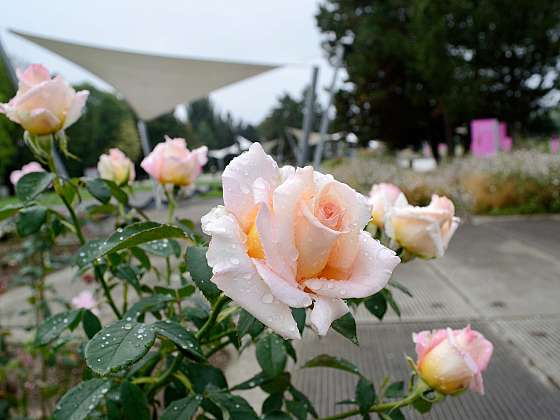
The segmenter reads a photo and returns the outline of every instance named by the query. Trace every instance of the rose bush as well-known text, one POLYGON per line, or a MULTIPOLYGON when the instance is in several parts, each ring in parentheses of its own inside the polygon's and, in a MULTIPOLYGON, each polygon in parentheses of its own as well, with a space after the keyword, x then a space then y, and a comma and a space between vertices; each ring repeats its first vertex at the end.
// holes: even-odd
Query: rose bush
MULTIPOLYGON (((310 400, 293 385, 288 367, 288 357, 299 363, 292 340, 301 339, 308 322, 320 336, 332 329, 357 344, 356 323, 349 308, 363 305, 381 320, 388 306, 399 309, 390 289, 408 290, 390 278, 401 255, 440 257, 458 224, 451 201, 436 196, 427 208, 411 208, 392 186, 376 187, 371 202, 343 183, 310 168, 279 167, 257 142, 228 165, 223 174, 224 203, 203 217, 202 228, 210 237, 201 236, 192 221, 175 218, 175 195, 179 187, 193 184, 206 161, 206 147, 188 151, 185 139, 165 139, 142 163, 143 169, 167 188, 168 223, 157 223, 130 202, 128 185, 133 173, 127 158, 114 151, 100 158, 100 178, 63 178, 55 171, 53 144, 65 144, 60 129, 75 119, 70 90, 53 94, 66 85, 60 77, 51 80, 43 67, 33 66, 21 75, 18 96, 10 102, 10 110, 27 130, 27 145, 50 170, 25 174, 16 183, 18 202, 0 209, 0 218, 14 217, 18 233, 30 242, 25 251, 28 261, 39 261, 31 285, 33 292, 30 302, 35 313, 34 337, 27 347, 41 368, 40 381, 26 380, 7 404, 14 415, 28 416, 27 393, 37 385, 42 418, 66 419, 107 418, 168 419, 181 418, 249 420, 319 417, 310 400), (87 279, 88 288, 69 301, 48 294, 47 275, 54 270, 51 247, 63 237, 74 236, 80 246, 74 258, 78 278, 87 279), (226 347, 241 352, 253 343, 261 372, 241 383, 229 384, 221 369, 213 365, 211 357, 226 347), (60 384, 48 383, 50 369, 62 360, 72 360, 81 372, 60 384), (83 228, 85 223, 97 223, 102 215, 105 223, 114 223, 114 232, 106 238, 87 238, 83 228), (259 387, 268 396, 261 410, 256 409, 235 392, 259 387), (46 207, 37 197, 52 187, 65 209, 46 207), (25 115, 25 90, 46 89, 34 103, 38 110, 25 115), (98 203, 78 207, 84 188, 98 203), (364 229, 374 214, 376 239, 364 229), (68 109, 61 115, 60 95, 67 99, 68 109), (52 304, 55 300, 64 306, 55 313, 52 304), (112 316, 100 316, 109 308, 112 316)), ((411 364, 410 384, 402 396, 387 395, 388 378, 377 386, 347 359, 323 354, 299 365, 303 368, 330 367, 357 375, 356 395, 351 408, 327 419, 339 419, 359 415, 365 418, 375 411, 386 418, 402 418, 401 408, 411 406, 423 413, 450 394, 466 388, 482 391, 482 376, 492 353, 492 345, 468 327, 464 330, 415 334, 419 361, 411 364)))

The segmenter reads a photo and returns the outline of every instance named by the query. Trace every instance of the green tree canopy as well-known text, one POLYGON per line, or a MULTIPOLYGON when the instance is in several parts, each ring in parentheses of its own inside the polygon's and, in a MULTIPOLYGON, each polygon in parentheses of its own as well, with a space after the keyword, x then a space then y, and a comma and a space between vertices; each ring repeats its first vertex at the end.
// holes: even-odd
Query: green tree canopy
POLYGON ((326 0, 320 7, 317 17, 318 26, 325 36, 324 46, 332 57, 337 44, 344 46, 344 63, 348 76, 345 84, 336 97, 337 116, 336 125, 338 129, 356 133, 363 143, 377 137, 396 147, 417 143, 427 138, 437 141, 449 139, 452 128, 478 117, 496 117, 520 128, 529 127, 535 117, 542 116, 540 99, 557 86, 556 67, 560 53, 560 0, 517 1, 514 6, 506 0, 491 0, 483 2, 472 0, 431 0, 367 2, 360 0, 326 0))

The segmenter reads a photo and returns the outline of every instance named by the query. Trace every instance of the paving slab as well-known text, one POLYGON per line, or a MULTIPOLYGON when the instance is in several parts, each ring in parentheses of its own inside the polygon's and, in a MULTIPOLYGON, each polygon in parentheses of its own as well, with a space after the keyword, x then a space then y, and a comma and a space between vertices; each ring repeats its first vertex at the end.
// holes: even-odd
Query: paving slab
MULTIPOLYGON (((560 393, 542 382, 528 369, 508 342, 503 340, 484 322, 474 322, 473 327, 481 332, 495 344, 495 351, 493 360, 484 376, 486 395, 482 396, 469 392, 458 398, 449 397, 443 403, 437 404, 428 416, 419 416, 411 410, 405 410, 406 419, 470 420, 551 420, 560 418, 560 393)), ((440 321, 425 323, 387 323, 380 325, 367 324, 359 326, 360 347, 355 346, 335 332, 322 339, 311 335, 298 344, 299 357, 302 364, 318 354, 325 353, 346 358, 358 365, 363 373, 378 385, 385 375, 392 374, 393 380, 406 380, 409 370, 404 357, 405 353, 414 357, 414 350, 411 338, 411 332, 447 326, 457 328, 465 326, 463 322, 440 321)), ((353 398, 357 377, 337 370, 324 368, 294 370, 295 385, 308 395, 315 405, 321 416, 331 415, 344 411, 344 407, 336 407, 334 402, 353 398)))

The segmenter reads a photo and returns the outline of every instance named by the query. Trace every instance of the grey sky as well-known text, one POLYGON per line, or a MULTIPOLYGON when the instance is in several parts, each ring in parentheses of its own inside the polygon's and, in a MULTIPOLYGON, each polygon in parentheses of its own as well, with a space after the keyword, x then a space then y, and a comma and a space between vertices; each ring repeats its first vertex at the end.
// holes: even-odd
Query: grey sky
POLYGON ((211 96, 221 111, 230 111, 236 118, 255 123, 260 121, 281 94, 286 91, 298 95, 309 80, 311 64, 320 64, 320 87, 327 86, 332 74, 320 48, 320 35, 316 27, 314 18, 319 2, 308 0, 261 1, 255 0, 198 0, 97 0, 93 2, 62 0, 47 2, 43 0, 28 0, 24 2, 9 2, 9 6, 4 5, 0 19, 0 35, 8 54, 28 62, 41 62, 53 71, 59 72, 74 83, 87 80, 101 87, 106 87, 98 79, 63 59, 8 33, 7 27, 54 38, 105 47, 173 55, 282 64, 286 67, 217 91, 211 96))

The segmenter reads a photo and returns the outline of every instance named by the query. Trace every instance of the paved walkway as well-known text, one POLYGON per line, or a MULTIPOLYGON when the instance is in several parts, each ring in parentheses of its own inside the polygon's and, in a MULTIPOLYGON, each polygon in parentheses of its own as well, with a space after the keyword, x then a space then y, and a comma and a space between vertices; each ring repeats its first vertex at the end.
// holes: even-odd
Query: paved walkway
MULTIPOLYGON (((395 379, 404 379, 407 371, 403 353, 414 355, 410 332, 449 325, 459 328, 470 322, 495 343, 495 356, 485 377, 487 396, 470 394, 439 404, 426 419, 494 419, 498 420, 523 419, 560 419, 560 220, 545 218, 506 220, 496 219, 477 224, 467 223, 459 229, 445 257, 434 261, 408 263, 397 268, 394 278, 407 286, 414 295, 413 300, 402 294, 396 295, 402 309, 401 320, 391 313, 381 324, 362 309, 355 314, 359 327, 360 347, 354 346, 333 332, 323 339, 309 333, 300 344, 300 363, 319 353, 327 351, 332 354, 346 357, 362 367, 371 378, 378 381, 387 373, 396 374, 395 379)), ((353 397, 355 377, 327 369, 315 369, 304 371, 293 369, 296 384, 308 393, 322 415, 335 413, 335 402, 353 397)), ((21 325, 22 317, 20 311, 27 296, 22 288, 0 296, 0 319, 3 325, 21 325)), ((233 353, 227 374, 231 385, 247 379, 258 370, 251 347, 239 359, 233 353)), ((84 287, 82 281, 72 281, 72 270, 63 270, 48 280, 64 297, 69 298, 84 287)), ((182 206, 182 215, 196 220, 218 201, 193 201, 187 206, 182 206)), ((244 394, 258 408, 264 397, 260 391, 251 391, 244 394)), ((407 412, 407 418, 417 418, 415 414, 407 412)))

